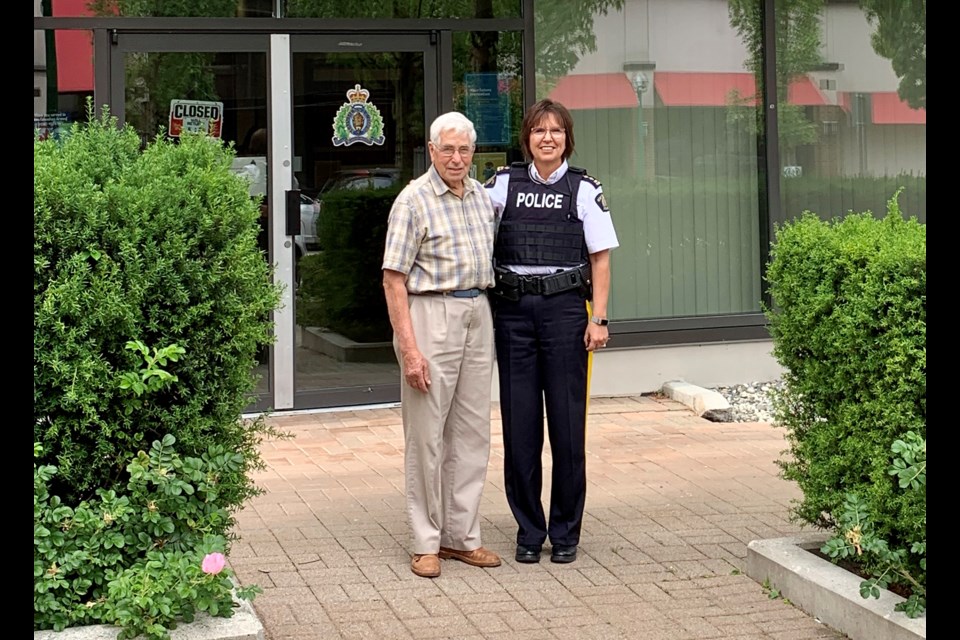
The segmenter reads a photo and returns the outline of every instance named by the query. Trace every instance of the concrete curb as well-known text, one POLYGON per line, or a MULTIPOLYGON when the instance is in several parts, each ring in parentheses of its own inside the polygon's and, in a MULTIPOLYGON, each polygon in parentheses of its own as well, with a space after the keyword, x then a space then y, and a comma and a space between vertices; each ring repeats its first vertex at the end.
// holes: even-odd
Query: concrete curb
POLYGON ((681 380, 665 382, 661 389, 662 393, 671 399, 686 405, 699 416, 715 422, 729 422, 733 420, 733 413, 730 404, 720 393, 691 384, 681 380))
POLYGON ((889 591, 881 591, 879 599, 865 599, 860 596, 859 589, 861 578, 807 551, 819 547, 830 537, 822 533, 810 533, 789 537, 752 541, 748 544, 745 569, 748 576, 762 584, 766 583, 795 605, 824 624, 847 635, 852 640, 917 640, 926 638, 926 615, 913 619, 893 608, 905 599, 889 591))
POLYGON ((396 356, 391 341, 361 343, 352 340, 338 333, 323 330, 316 327, 305 327, 302 332, 302 346, 335 359, 340 362, 391 363, 396 361, 396 356))
MULTIPOLYGON (((170 640, 266 640, 263 626, 249 601, 237 599, 238 606, 231 618, 213 617, 202 613, 198 614, 194 622, 180 624, 170 632, 170 640)), ((34 631, 34 640, 116 640, 120 628, 112 625, 90 625, 67 628, 60 632, 52 631, 34 631)))

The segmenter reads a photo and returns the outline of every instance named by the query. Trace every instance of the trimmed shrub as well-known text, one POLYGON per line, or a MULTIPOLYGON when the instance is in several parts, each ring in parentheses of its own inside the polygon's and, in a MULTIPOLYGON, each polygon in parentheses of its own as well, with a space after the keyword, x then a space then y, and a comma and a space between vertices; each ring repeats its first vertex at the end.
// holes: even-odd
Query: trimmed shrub
MULTIPOLYGON (((273 341, 269 315, 280 302, 279 289, 271 283, 269 267, 256 245, 259 213, 244 184, 229 171, 233 151, 214 139, 185 135, 178 144, 161 137, 142 150, 138 133, 105 114, 77 127, 61 142, 35 140, 34 247, 35 334, 34 341, 34 435, 45 451, 41 462, 58 466, 58 478, 50 489, 70 504, 93 496, 94 490, 123 488, 126 463, 136 452, 168 433, 175 436, 183 455, 198 455, 217 443, 242 454, 247 462, 235 473, 243 475, 257 459, 254 444, 255 430, 238 420, 256 386, 252 375, 259 346, 273 341), (125 373, 138 372, 143 366, 142 354, 125 348, 133 340, 151 349, 177 345, 185 352, 168 370, 179 382, 131 403, 136 391, 121 385, 125 373)), ((228 505, 239 505, 250 493, 249 483, 231 481, 228 486, 245 487, 221 498, 228 505)))
MULTIPOLYGON (((222 564, 203 561, 209 556, 219 560, 229 552, 234 515, 246 500, 262 491, 253 484, 250 471, 264 467, 258 448, 264 437, 282 436, 260 417, 249 421, 240 417, 252 398, 257 351, 274 338, 270 315, 279 305, 281 293, 256 242, 259 212, 244 183, 230 171, 234 151, 217 140, 195 134, 173 141, 162 136, 142 148, 138 134, 104 112, 98 118, 88 106, 88 122, 76 125, 59 141, 35 137, 34 316, 34 501, 34 629, 56 629, 99 622, 120 625, 120 637, 166 638, 177 621, 191 621, 198 612, 231 616, 234 587, 222 564)), ((241 597, 252 595, 256 587, 237 590, 241 597)))
MULTIPOLYGON (((775 421, 788 430, 789 454, 778 461, 783 477, 796 482, 804 496, 795 506, 796 518, 823 528, 853 530, 858 537, 868 531, 864 518, 870 518, 869 533, 897 556, 902 580, 922 592, 925 586, 926 294, 926 227, 913 218, 905 219, 898 205, 897 194, 888 202, 887 215, 879 220, 869 212, 824 222, 811 212, 777 229, 768 271, 772 308, 766 308, 774 343, 773 355, 786 370, 783 391, 775 400, 775 421)), ((863 553, 856 538, 849 538, 856 548, 855 559, 871 571, 889 573, 891 557, 863 553)), ((899 579, 891 574, 888 583, 899 579)))

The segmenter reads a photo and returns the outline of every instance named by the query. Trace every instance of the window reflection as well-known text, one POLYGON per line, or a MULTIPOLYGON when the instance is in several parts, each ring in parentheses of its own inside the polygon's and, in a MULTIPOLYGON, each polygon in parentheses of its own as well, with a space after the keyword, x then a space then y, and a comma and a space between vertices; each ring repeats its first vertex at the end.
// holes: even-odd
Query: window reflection
POLYGON ((56 12, 58 4, 63 7, 58 15, 85 15, 157 17, 273 17, 275 0, 207 0, 195 2, 146 2, 142 0, 52 0, 56 12))
POLYGON ((471 159, 471 176, 483 182, 492 176, 498 167, 523 159, 519 144, 519 133, 523 115, 523 95, 521 65, 521 34, 517 32, 456 32, 453 38, 453 74, 454 108, 464 113, 474 124, 478 134, 476 148, 471 159))
POLYGON ((87 100, 93 97, 92 33, 87 30, 34 30, 34 126, 41 137, 59 137, 72 123, 86 120, 87 100), (87 61, 83 65, 77 61, 87 61))
MULTIPOLYGON (((825 218, 869 210, 880 216, 887 212, 886 202, 902 187, 899 203, 902 212, 926 220, 925 12, 922 3, 896 3, 896 10, 890 3, 828 4, 821 10, 819 27, 807 34, 791 33, 786 41, 807 36, 818 44, 816 57, 796 75, 809 83, 805 94, 814 97, 796 117, 811 127, 810 135, 801 141, 781 127, 780 145, 788 150, 781 164, 782 215, 789 220, 807 209, 825 218), (860 6, 877 6, 866 10, 860 6)), ((783 41, 784 26, 778 24, 778 42, 783 41)))
POLYGON ((746 47, 733 26, 725 3, 653 0, 627 4, 621 11, 590 15, 585 10, 572 21, 559 18, 547 3, 537 2, 537 98, 550 97, 568 106, 575 119, 577 147, 571 162, 600 180, 613 215, 621 245, 614 253, 609 315, 617 320, 759 312, 760 291, 758 114, 757 89, 751 70, 745 66, 746 47), (549 39, 539 27, 541 22, 550 27, 549 39))
POLYGON ((640 0, 603 15, 583 5, 557 12, 555 3, 535 1, 537 98, 550 97, 570 107, 577 127, 577 149, 572 161, 600 179, 617 225, 622 247, 614 252, 610 313, 616 320, 758 312, 762 296, 760 229, 809 209, 830 217, 850 210, 882 212, 897 186, 904 186, 900 209, 925 221, 925 16, 921 3, 911 3, 895 16, 880 2, 873 11, 854 3, 799 4, 777 19, 777 85, 768 93, 778 100, 778 145, 782 203, 771 220, 760 219, 762 148, 774 149, 763 142, 761 8, 760 0, 731 0, 728 4, 695 0, 640 0))
POLYGON ((285 0, 285 17, 357 18, 516 18, 521 16, 522 0, 446 0, 442 2, 425 2, 421 0, 394 0, 390 3, 379 0, 353 0, 349 2, 333 2, 329 0, 285 0))

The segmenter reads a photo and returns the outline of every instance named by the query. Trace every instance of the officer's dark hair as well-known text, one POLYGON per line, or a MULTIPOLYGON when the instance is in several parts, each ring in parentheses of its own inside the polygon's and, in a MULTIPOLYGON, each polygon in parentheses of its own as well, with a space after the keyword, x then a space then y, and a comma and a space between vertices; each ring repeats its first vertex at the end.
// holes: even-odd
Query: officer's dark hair
POLYGON ((547 99, 543 99, 531 106, 526 112, 523 119, 520 133, 522 150, 527 161, 532 160, 529 145, 532 130, 544 120, 547 116, 552 114, 559 120, 561 125, 565 130, 565 147, 562 159, 567 160, 573 154, 575 146, 572 116, 566 107, 560 103, 547 99))

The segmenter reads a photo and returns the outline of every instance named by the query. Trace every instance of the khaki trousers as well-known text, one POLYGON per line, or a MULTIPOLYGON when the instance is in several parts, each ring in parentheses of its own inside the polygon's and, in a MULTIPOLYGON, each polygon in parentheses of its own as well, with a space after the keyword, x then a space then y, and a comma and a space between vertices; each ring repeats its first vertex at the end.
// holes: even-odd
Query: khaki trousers
MULTIPOLYGON (((447 295, 427 294, 409 296, 410 313, 417 346, 428 363, 432 383, 426 393, 409 386, 401 376, 401 409, 405 442, 405 482, 408 517, 411 528, 414 554, 437 553, 440 546, 469 551, 481 547, 479 508, 490 454, 490 424, 492 371, 494 359, 492 314, 487 296, 482 294, 475 298, 458 298, 447 295)), ((394 348, 399 362, 401 357, 395 337, 394 348)))

